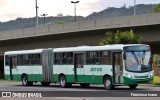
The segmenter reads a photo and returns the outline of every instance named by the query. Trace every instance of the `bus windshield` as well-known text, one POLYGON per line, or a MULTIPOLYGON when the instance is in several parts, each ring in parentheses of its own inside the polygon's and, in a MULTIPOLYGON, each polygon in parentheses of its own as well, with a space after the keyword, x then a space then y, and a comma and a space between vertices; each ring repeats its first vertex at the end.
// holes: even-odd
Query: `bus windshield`
POLYGON ((124 48, 125 52, 124 54, 125 56, 125 67, 127 71, 134 72, 145 72, 150 71, 152 70, 151 61, 150 63, 151 59, 151 55, 150 48, 147 46, 129 46, 131 47, 126 47, 124 48))

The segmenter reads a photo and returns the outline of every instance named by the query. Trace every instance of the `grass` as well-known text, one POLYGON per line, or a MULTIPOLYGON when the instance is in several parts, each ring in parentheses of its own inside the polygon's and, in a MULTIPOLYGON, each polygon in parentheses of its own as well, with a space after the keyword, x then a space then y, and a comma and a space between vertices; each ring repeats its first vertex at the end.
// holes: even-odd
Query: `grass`
POLYGON ((155 85, 160 85, 160 76, 154 76, 153 83, 155 85))

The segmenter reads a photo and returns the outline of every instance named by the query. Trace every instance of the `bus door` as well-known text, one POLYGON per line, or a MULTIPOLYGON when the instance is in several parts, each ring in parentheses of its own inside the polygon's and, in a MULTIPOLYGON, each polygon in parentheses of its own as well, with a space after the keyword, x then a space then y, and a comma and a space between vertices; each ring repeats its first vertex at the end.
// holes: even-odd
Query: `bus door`
POLYGON ((15 56, 10 56, 10 65, 9 63, 10 69, 10 79, 13 80, 17 80, 17 69, 18 71, 17 66, 17 57, 15 56))
POLYGON ((84 67, 83 69, 84 65, 84 53, 78 53, 74 54, 74 71, 75 77, 75 81, 79 82, 83 82, 84 80, 84 67))
POLYGON ((112 54, 112 58, 113 72, 113 81, 115 84, 119 84, 123 83, 123 71, 122 58, 122 52, 113 52, 112 54))
POLYGON ((46 49, 42 51, 42 56, 41 54, 42 58, 42 76, 43 82, 52 82, 53 80, 53 49, 46 49))

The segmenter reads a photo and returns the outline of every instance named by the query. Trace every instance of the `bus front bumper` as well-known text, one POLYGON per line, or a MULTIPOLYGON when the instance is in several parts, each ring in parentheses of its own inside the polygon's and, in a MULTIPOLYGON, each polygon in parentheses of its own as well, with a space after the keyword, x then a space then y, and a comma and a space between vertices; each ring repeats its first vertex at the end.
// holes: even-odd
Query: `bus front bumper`
POLYGON ((124 85, 128 85, 139 84, 144 84, 148 83, 153 80, 153 77, 149 78, 140 79, 136 79, 125 77, 123 77, 123 79, 124 85))

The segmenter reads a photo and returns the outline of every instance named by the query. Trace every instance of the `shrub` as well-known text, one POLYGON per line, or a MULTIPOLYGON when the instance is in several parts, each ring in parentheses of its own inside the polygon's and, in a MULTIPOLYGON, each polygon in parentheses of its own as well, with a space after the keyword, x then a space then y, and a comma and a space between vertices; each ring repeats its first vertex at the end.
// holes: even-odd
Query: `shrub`
POLYGON ((160 85, 160 76, 154 76, 153 83, 154 84, 156 85, 160 85))

